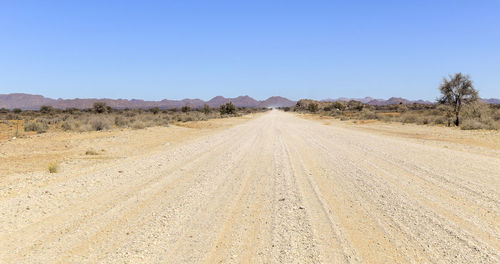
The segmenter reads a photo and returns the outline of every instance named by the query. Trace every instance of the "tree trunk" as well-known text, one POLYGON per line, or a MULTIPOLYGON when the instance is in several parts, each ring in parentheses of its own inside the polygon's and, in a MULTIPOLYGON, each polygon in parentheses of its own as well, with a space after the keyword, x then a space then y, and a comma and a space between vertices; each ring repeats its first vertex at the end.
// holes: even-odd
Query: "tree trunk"
POLYGON ((459 114, 457 111, 456 116, 455 124, 458 128, 460 122, 459 121, 459 114))

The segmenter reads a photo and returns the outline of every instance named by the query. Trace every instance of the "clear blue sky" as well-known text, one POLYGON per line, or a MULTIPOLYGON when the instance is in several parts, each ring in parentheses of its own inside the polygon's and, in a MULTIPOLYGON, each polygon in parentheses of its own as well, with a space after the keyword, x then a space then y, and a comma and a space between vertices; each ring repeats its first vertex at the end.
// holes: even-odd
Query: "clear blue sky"
POLYGON ((247 95, 260 99, 273 95, 281 95, 293 99, 373 96, 383 98, 398 96, 414 99, 435 99, 438 94, 437 88, 443 76, 459 71, 470 74, 482 97, 500 97, 500 1, 339 1, 186 1, 91 1, 87 0, 43 1, 0 1, 0 93, 21 92, 39 94, 54 98, 97 97, 120 98, 138 98, 151 100, 193 98, 208 99, 216 95, 230 96, 247 95))

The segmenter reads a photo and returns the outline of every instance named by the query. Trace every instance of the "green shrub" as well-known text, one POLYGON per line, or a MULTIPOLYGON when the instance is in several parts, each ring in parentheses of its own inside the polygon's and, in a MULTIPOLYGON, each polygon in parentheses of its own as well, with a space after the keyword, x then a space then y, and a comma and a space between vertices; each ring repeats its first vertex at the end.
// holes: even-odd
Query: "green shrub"
POLYGON ((101 113, 99 114, 109 112, 108 109, 107 104, 104 102, 95 102, 93 105, 93 110, 97 113, 101 113))
POLYGON ((185 113, 190 111, 191 109, 191 107, 190 107, 186 105, 187 106, 183 106, 181 109, 181 111, 185 113))
POLYGON ((155 115, 159 113, 160 112, 160 108, 158 107, 152 107, 154 108, 150 108, 149 111, 155 115))
POLYGON ((229 103, 224 104, 219 107, 219 110, 221 115, 228 114, 236 114, 236 108, 232 102, 227 102, 229 103))
POLYGON ((316 112, 319 110, 319 107, 317 103, 309 103, 307 108, 309 112, 315 113, 316 112))
POLYGON ((332 110, 335 110, 344 111, 346 107, 346 105, 342 102, 336 101, 338 102, 333 102, 331 105, 332 110))
POLYGON ((41 113, 46 114, 50 114, 54 112, 54 108, 51 106, 41 106, 40 111, 41 113))

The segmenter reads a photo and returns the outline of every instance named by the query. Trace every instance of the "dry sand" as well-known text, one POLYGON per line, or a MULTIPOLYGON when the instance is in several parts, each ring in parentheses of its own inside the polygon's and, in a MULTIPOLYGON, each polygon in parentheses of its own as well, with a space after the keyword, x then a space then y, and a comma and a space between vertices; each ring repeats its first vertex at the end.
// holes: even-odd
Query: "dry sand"
POLYGON ((330 263, 500 263, 500 162, 498 133, 480 132, 462 132, 445 128, 414 127, 388 124, 354 124, 331 120, 308 120, 289 113, 272 111, 254 118, 212 121, 213 127, 203 128, 196 124, 183 127, 155 128, 144 130, 66 135, 65 141, 58 141, 53 134, 0 143, 0 262, 13 263, 330 263), (43 171, 47 160, 61 158, 61 172, 53 174, 43 171), (82 154, 87 147, 105 151, 92 159, 82 154), (44 166, 29 163, 34 159, 40 161, 44 166), (15 155, 26 159, 16 163, 15 155), (216 122, 228 122, 221 127, 216 122))

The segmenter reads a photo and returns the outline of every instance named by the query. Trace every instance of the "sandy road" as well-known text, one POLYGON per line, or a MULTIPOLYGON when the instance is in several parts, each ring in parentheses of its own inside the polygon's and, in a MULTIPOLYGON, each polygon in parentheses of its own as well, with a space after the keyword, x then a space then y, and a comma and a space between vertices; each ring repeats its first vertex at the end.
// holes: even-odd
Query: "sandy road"
MULTIPOLYGON (((326 125, 277 111, 271 112, 234 127, 178 145, 164 148, 142 156, 111 162, 90 173, 70 173, 61 180, 0 197, 0 262, 13 263, 316 263, 500 263, 500 157, 486 153, 467 152, 390 136, 326 125)), ((5 191, 10 187, 0 179, 0 191, 5 191)))

